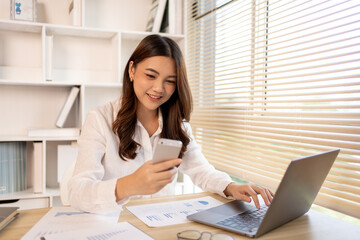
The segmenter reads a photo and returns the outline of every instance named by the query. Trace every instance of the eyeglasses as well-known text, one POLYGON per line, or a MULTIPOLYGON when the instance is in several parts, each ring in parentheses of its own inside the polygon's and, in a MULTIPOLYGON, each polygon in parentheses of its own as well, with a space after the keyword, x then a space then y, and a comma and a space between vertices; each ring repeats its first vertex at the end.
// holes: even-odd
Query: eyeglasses
POLYGON ((187 230, 177 233, 177 236, 178 240, 234 240, 232 236, 224 234, 213 234, 209 232, 203 231, 205 232, 201 232, 197 230, 187 230))

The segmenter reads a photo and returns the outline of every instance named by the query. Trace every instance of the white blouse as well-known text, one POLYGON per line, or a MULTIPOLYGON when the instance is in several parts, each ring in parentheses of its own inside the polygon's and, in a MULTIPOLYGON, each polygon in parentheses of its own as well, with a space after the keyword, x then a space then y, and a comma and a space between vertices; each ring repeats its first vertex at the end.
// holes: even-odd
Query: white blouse
MULTIPOLYGON (((129 175, 137 170, 144 162, 152 159, 154 149, 162 131, 162 117, 159 113, 159 127, 153 136, 149 137, 149 134, 138 120, 135 131, 134 140, 142 146, 136 150, 137 155, 135 159, 130 159, 125 161, 120 158, 118 152, 119 140, 112 130, 112 124, 116 117, 120 106, 120 99, 95 109, 89 112, 85 121, 81 134, 78 141, 79 147, 78 155, 73 175, 68 184, 69 192, 69 201, 72 206, 84 211, 102 213, 114 211, 118 209, 122 209, 122 205, 126 203, 132 198, 170 195, 174 195, 176 181, 177 177, 160 191, 152 195, 135 196, 116 202, 115 190, 117 179, 129 175)), ((186 151, 183 156, 179 171, 188 175, 194 183, 205 191, 216 193, 225 197, 223 192, 232 179, 227 174, 217 170, 211 165, 208 162, 201 152, 201 148, 196 142, 192 134, 189 122, 184 122, 183 127, 187 132, 191 139, 186 151)))

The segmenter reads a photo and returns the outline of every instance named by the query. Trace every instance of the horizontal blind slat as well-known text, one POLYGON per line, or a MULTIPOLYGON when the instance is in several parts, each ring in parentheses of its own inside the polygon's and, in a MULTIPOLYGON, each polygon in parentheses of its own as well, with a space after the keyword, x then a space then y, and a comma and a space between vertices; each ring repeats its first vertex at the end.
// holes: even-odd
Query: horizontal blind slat
POLYGON ((335 125, 347 128, 347 127, 360 125, 360 119, 325 118, 320 118, 310 117, 306 118, 302 117, 303 118, 298 118, 298 113, 296 117, 290 115, 288 116, 266 116, 246 115, 218 112, 217 111, 211 112, 212 111, 206 112, 200 112, 200 111, 193 115, 193 120, 194 118, 198 120, 207 121, 210 119, 218 119, 221 121, 226 118, 230 119, 239 120, 256 121, 277 122, 275 123, 284 122, 296 122, 305 124, 306 123, 317 125, 321 124, 322 125, 335 125))
MULTIPOLYGON (((219 125, 226 125, 230 127, 237 127, 241 124, 248 126, 255 126, 271 128, 279 128, 288 130, 295 129, 299 131, 301 130, 305 130, 317 132, 324 132, 349 134, 353 135, 355 134, 355 138, 360 140, 360 136, 356 134, 360 134, 360 127, 356 126, 346 125, 348 126, 341 126, 337 124, 332 125, 323 123, 317 124, 313 122, 309 123, 304 123, 300 120, 292 119, 293 120, 288 119, 281 121, 276 121, 275 119, 271 119, 274 121, 265 121, 262 119, 258 119, 256 122, 255 119, 249 119, 245 117, 230 116, 224 117, 216 117, 210 116, 202 117, 196 116, 191 119, 194 124, 200 123, 200 124, 204 121, 208 121, 208 124, 219 125)), ((360 123, 358 120, 357 124, 360 123)))
MULTIPOLYGON (((286 124, 282 129, 281 126, 275 129, 274 125, 276 124, 272 123, 273 127, 256 126, 255 124, 250 125, 245 123, 244 127, 245 134, 270 133, 278 134, 282 136, 297 136, 293 139, 305 139, 309 140, 312 139, 322 141, 327 141, 331 142, 334 140, 338 140, 352 145, 353 146, 359 146, 356 148, 360 149, 360 134, 342 134, 340 133, 320 131, 321 129, 317 131, 309 131, 303 130, 296 128, 296 124, 293 128, 286 128, 286 124)), ((224 121, 213 124, 209 119, 206 124, 200 121, 201 125, 209 128, 220 129, 231 131, 237 128, 239 124, 231 124, 224 121)), ((193 119, 190 121, 196 125, 200 123, 193 119)))
MULTIPOLYGON (((275 141, 267 139, 254 137, 247 137, 236 135, 236 133, 228 132, 222 132, 221 134, 211 133, 207 131, 202 131, 201 133, 197 133, 199 142, 205 145, 218 143, 220 147, 221 143, 225 144, 229 146, 234 146, 234 149, 231 149, 231 152, 238 152, 244 150, 250 149, 254 152, 266 152, 266 157, 276 156, 283 157, 281 158, 277 158, 276 161, 281 162, 287 164, 289 160, 283 160, 283 158, 291 159, 300 158, 298 157, 305 156, 320 153, 320 150, 314 152, 313 145, 311 150, 305 150, 305 145, 300 148, 294 149, 292 145, 288 144, 288 142, 275 141)), ((353 165, 352 163, 360 164, 360 159, 352 156, 344 155, 340 154, 336 160, 347 163, 353 165)), ((345 167, 343 168, 358 169, 358 166, 352 166, 350 167, 345 167)), ((335 162, 335 166, 337 166, 341 163, 335 162)), ((331 149, 322 149, 322 151, 326 151, 331 149)), ((345 150, 341 151, 346 153, 345 150)), ((252 157, 254 155, 248 155, 252 157)))
POLYGON ((221 107, 214 106, 211 108, 205 108, 198 106, 194 106, 195 110, 194 115, 198 113, 210 113, 219 112, 227 114, 236 114, 240 116, 246 116, 250 117, 255 116, 273 116, 282 117, 286 116, 291 117, 297 117, 301 116, 303 118, 308 118, 312 117, 317 118, 321 117, 322 118, 338 118, 342 117, 348 119, 354 119, 358 120, 360 117, 360 113, 352 112, 300 112, 302 113, 291 111, 276 111, 265 109, 267 110, 254 110, 246 109, 246 111, 239 109, 225 109, 221 107))
MULTIPOLYGON (((234 153, 226 159, 220 160, 222 162, 227 162, 231 159, 240 163, 246 163, 254 167, 255 165, 259 169, 265 170, 271 168, 272 173, 276 173, 280 174, 285 172, 284 171, 291 160, 289 159, 283 159, 276 161, 276 157, 267 156, 263 153, 256 152, 258 153, 250 155, 251 154, 245 155, 245 153, 251 152, 249 147, 240 152, 235 148, 230 148, 223 146, 220 148, 215 147, 215 146, 205 143, 202 145, 206 147, 204 147, 203 151, 211 156, 221 156, 221 154, 226 154, 230 152, 234 153), (287 164, 278 164, 281 162, 285 162, 287 164), (253 162, 256 160, 256 163, 253 162)), ((333 169, 331 169, 330 173, 343 177, 353 178, 354 182, 350 181, 356 187, 359 179, 360 181, 360 176, 354 171, 358 171, 358 169, 350 169, 351 171, 347 169, 339 169, 344 165, 340 163, 335 163, 333 169)))
MULTIPOLYGON (((198 128, 194 128, 194 133, 195 131, 198 138, 206 138, 204 137, 207 133, 209 136, 206 141, 210 142, 214 139, 222 139, 217 136, 219 135, 232 137, 233 141, 242 142, 242 141, 247 142, 250 144, 256 142, 258 146, 265 148, 273 148, 276 146, 282 151, 291 152, 304 155, 308 155, 321 151, 328 151, 333 148, 327 146, 321 145, 298 142, 290 141, 287 139, 284 140, 280 139, 276 139, 274 135, 257 135, 259 136, 251 135, 246 135, 246 140, 244 134, 239 130, 216 130, 218 134, 214 133, 214 130, 205 128, 201 128, 199 131, 198 128)), ((360 155, 360 150, 342 148, 341 152, 347 155, 340 155, 338 158, 339 160, 347 162, 359 163, 359 158, 356 156, 360 155)))

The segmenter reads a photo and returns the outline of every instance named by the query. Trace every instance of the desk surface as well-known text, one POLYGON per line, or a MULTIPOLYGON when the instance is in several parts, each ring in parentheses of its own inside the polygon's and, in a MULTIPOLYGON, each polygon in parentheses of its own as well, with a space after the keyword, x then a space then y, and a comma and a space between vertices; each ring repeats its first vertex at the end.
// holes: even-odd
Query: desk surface
MULTIPOLYGON (((292 221, 260 237, 259 239, 290 239, 294 240, 319 239, 359 239, 360 233, 360 227, 329 216, 311 209, 307 214, 292 221)), ((146 233, 155 239, 162 239, 166 240, 177 239, 176 234, 181 231, 185 230, 194 229, 201 231, 209 231, 213 233, 225 233, 232 236, 235 239, 251 239, 236 234, 193 222, 182 224, 162 227, 152 228, 148 227, 124 207, 124 211, 120 214, 119 222, 126 221, 132 224, 146 233)), ((48 212, 49 208, 42 208, 44 209, 22 210, 19 211, 19 216, 4 229, 0 233, 0 239, 12 240, 19 239, 48 212)), ((215 194, 205 193, 199 193, 197 194, 191 194, 171 196, 156 198, 137 199, 130 202, 125 206, 138 205, 152 203, 181 200, 206 196, 211 196, 225 203, 227 200, 215 194)))

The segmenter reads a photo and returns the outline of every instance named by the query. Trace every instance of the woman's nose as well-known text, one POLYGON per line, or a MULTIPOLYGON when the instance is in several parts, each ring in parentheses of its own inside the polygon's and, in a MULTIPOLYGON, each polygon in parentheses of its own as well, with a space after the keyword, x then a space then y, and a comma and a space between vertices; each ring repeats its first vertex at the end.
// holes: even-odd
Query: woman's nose
POLYGON ((161 92, 159 93, 163 92, 164 86, 163 88, 163 83, 162 79, 158 78, 153 82, 153 90, 157 92, 161 92))

